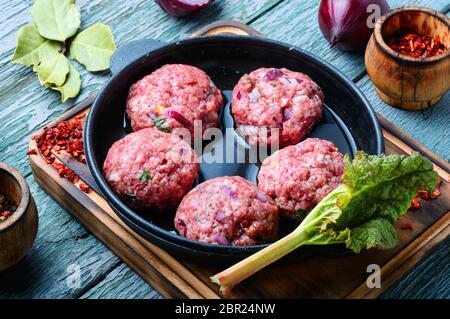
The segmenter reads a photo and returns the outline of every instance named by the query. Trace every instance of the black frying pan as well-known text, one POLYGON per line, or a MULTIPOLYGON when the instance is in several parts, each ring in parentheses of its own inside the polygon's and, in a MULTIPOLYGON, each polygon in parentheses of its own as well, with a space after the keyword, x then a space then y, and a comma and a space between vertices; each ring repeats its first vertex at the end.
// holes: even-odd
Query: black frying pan
MULTIPOLYGON (((87 161, 91 172, 100 189, 120 218, 130 227, 140 235, 174 253, 196 259, 203 257, 202 262, 232 261, 245 257, 266 246, 260 245, 243 247, 221 246, 197 242, 181 237, 174 231, 173 222, 174 212, 164 212, 163 214, 139 212, 131 209, 111 190, 103 176, 102 166, 109 149, 114 142, 130 132, 125 116, 125 108, 128 91, 131 85, 146 75, 165 64, 178 63, 193 65, 204 70, 227 96, 242 75, 261 67, 283 67, 308 74, 324 91, 326 98, 325 118, 316 127, 310 135, 332 140, 342 152, 349 152, 352 156, 357 148, 372 154, 381 154, 384 150, 383 137, 373 109, 364 96, 353 83, 332 66, 313 55, 297 48, 272 40, 249 37, 227 36, 216 36, 190 39, 174 43, 166 44, 153 40, 136 41, 123 48, 114 58, 112 68, 114 76, 103 88, 96 99, 87 119, 85 134, 85 145, 87 161)), ((296 255, 307 256, 318 253, 341 254, 346 251, 341 245, 328 247, 305 247, 297 250, 296 255)), ((216 175, 235 175, 227 171, 221 171, 218 167, 201 165, 200 181, 216 175)), ((228 104, 224 109, 222 119, 222 127, 231 125, 228 104)), ((285 221, 281 231, 281 236, 296 226, 285 221)), ((232 171, 254 181, 255 174, 249 177, 243 168, 232 171)))

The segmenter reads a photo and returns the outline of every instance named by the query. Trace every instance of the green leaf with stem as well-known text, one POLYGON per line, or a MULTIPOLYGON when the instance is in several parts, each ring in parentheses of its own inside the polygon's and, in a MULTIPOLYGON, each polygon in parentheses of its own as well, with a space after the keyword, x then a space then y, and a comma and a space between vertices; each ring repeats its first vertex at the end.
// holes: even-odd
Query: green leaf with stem
POLYGON ((32 15, 40 35, 48 39, 64 42, 69 38, 75 35, 80 25, 80 12, 75 0, 36 0, 32 7, 32 15))
POLYGON ((110 28, 106 25, 97 23, 80 32, 75 38, 71 44, 70 49, 70 53, 72 57, 82 64, 86 66, 87 70, 94 72, 109 69, 110 61, 112 54, 115 52, 116 48, 110 28))
POLYGON ((363 249, 375 248, 386 249, 394 247, 397 243, 397 237, 393 225, 408 209, 412 200, 419 190, 433 191, 437 184, 437 176, 430 161, 417 153, 410 156, 376 156, 358 152, 352 163, 346 155, 346 171, 343 178, 344 183, 329 194, 312 210, 292 233, 226 270, 212 277, 211 280, 221 286, 221 290, 226 294, 234 286, 256 272, 301 246, 306 245, 318 245, 345 244, 347 248, 359 253, 363 249))

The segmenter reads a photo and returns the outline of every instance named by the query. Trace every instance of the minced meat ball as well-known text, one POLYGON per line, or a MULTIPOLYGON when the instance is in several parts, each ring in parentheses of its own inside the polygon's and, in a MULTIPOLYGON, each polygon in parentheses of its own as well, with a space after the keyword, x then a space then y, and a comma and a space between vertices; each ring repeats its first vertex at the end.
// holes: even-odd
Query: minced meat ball
POLYGON ((232 101, 232 113, 235 120, 237 131, 246 138, 249 143, 267 145, 278 143, 282 147, 298 143, 309 133, 316 122, 321 119, 324 96, 319 86, 308 76, 302 73, 291 71, 287 69, 262 68, 243 76, 233 90, 232 101))
POLYGON ((131 207, 140 209, 145 208, 154 208, 159 209, 174 208, 179 204, 183 197, 192 187, 198 173, 199 163, 196 154, 188 144, 176 135, 162 132, 154 128, 148 128, 130 134, 113 144, 108 153, 103 168, 105 177, 112 189, 122 197, 131 207))
POLYGON ((295 218, 297 210, 304 210, 309 211, 315 206, 341 183, 344 170, 343 156, 333 144, 332 142, 315 138, 309 138, 304 141, 296 145, 289 146, 276 152, 272 155, 264 160, 260 169, 258 176, 258 185, 259 189, 265 192, 274 199, 280 210, 281 213, 295 218))
POLYGON ((184 135, 179 133, 181 128, 188 129, 192 137, 194 133, 194 121, 201 120, 202 133, 208 128, 217 127, 220 109, 223 103, 222 94, 205 72, 193 66, 178 64, 170 64, 162 67, 141 79, 130 88, 127 104, 127 112, 133 130, 137 131, 143 128, 156 126, 164 131, 169 131, 175 134, 184 135))
POLYGON ((175 219, 175 227, 182 236, 199 241, 221 245, 245 246, 272 241, 277 237, 279 219, 277 206, 273 200, 262 192, 252 183, 238 176, 231 177, 220 177, 209 180, 199 185, 185 196, 178 208, 175 219))

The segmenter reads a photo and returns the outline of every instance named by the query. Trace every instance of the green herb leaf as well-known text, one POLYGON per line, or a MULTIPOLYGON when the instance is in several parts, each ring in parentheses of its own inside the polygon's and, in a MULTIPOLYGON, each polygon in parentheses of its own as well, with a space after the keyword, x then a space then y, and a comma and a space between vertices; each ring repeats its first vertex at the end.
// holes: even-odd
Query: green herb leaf
POLYGON ((153 120, 155 127, 164 132, 166 132, 166 133, 170 131, 170 126, 166 124, 165 125, 165 120, 160 116, 153 120))
POLYGON ((34 24, 29 24, 22 27, 19 31, 17 39, 17 44, 12 60, 13 63, 17 63, 22 64, 28 66, 36 65, 40 63, 40 59, 39 52, 42 50, 50 50, 59 51, 60 47, 59 43, 46 39, 41 36, 36 28, 34 24))
POLYGON ((151 175, 148 171, 144 170, 141 176, 141 181, 145 183, 148 182, 148 181, 151 176, 151 175))
POLYGON ((65 83, 61 86, 48 86, 53 90, 55 90, 60 92, 61 94, 61 98, 62 102, 66 102, 69 98, 73 98, 77 96, 78 96, 79 93, 81 88, 81 82, 80 75, 77 69, 69 62, 69 74, 65 83))
POLYGON ((65 56, 57 51, 53 51, 49 49, 50 50, 40 50, 40 57, 41 61, 39 65, 34 66, 33 70, 38 73, 39 80, 42 85, 53 86, 62 86, 66 81, 67 76, 69 72, 69 62, 65 56))
POLYGON ((125 193, 125 195, 127 198, 129 200, 133 202, 136 201, 136 195, 134 194, 125 193))
POLYGON ((85 65, 88 70, 94 72, 109 69, 110 59, 116 48, 110 28, 106 25, 97 23, 91 26, 77 35, 70 46, 70 53, 72 57, 82 64, 85 65))
POLYGON ((196 214, 196 219, 197 221, 201 221, 201 217, 199 213, 196 214))
POLYGON ((40 34, 47 39, 64 42, 69 38, 75 35, 80 25, 80 12, 74 0, 36 0, 32 7, 32 15, 40 34))

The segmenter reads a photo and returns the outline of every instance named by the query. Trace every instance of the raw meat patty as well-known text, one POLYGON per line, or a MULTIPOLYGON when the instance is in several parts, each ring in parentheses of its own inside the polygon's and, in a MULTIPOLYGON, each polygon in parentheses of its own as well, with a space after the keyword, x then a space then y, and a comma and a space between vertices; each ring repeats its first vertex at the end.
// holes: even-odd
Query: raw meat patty
POLYGON ((196 154, 188 144, 176 135, 162 132, 154 128, 148 128, 130 134, 113 144, 108 153, 103 168, 105 177, 112 189, 120 195, 131 207, 140 209, 145 208, 154 208, 158 209, 173 208, 179 204, 185 194, 191 189, 198 172, 199 164, 196 154))
POLYGON ((221 245, 245 246, 274 240, 277 236, 279 219, 277 206, 273 200, 248 181, 238 176, 231 177, 220 177, 209 180, 199 185, 185 196, 177 210, 175 221, 175 226, 181 235, 190 239, 221 245))
POLYGON ((207 128, 216 127, 218 122, 218 115, 223 102, 223 98, 221 92, 215 85, 204 71, 192 66, 179 64, 164 66, 141 79, 130 88, 127 104, 127 113, 134 131, 157 125, 165 131, 169 131, 175 134, 185 136, 182 132, 182 128, 188 129, 192 137, 194 132, 194 121, 201 120, 202 134, 207 128))
POLYGON ((298 143, 309 133, 316 122, 321 118, 324 95, 318 85, 308 76, 302 73, 291 71, 287 69, 274 69, 262 68, 243 76, 233 90, 232 101, 232 111, 238 132, 245 137, 248 142, 252 144, 258 143, 264 145, 270 145, 278 142, 281 147, 298 143))
POLYGON ((274 199, 278 206, 281 213, 295 218, 297 210, 304 210, 309 211, 323 198, 338 186, 341 182, 344 171, 344 167, 343 156, 333 144, 332 142, 315 138, 309 138, 304 141, 296 145, 289 146, 276 152, 272 155, 264 160, 258 175, 258 185, 259 189, 265 192, 274 199))

